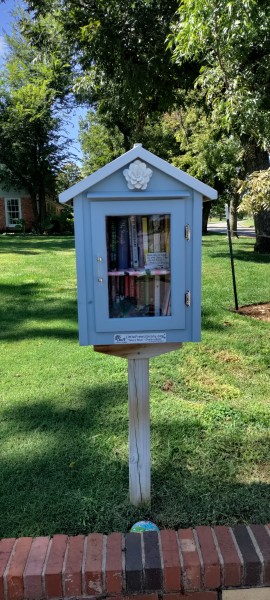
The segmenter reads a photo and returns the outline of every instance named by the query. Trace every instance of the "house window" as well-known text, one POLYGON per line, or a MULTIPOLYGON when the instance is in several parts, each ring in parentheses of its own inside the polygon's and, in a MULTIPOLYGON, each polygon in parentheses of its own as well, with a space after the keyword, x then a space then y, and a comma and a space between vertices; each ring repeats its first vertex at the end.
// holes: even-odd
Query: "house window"
POLYGON ((19 198, 13 198, 9 199, 6 199, 6 223, 7 227, 15 227, 15 226, 20 218, 21 220, 21 202, 19 198))

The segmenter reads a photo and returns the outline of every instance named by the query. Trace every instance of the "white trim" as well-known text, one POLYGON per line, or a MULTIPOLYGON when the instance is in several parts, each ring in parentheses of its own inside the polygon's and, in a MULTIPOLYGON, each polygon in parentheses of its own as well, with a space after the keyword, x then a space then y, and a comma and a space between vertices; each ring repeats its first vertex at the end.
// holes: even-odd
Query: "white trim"
POLYGON ((79 182, 63 192, 59 196, 59 201, 62 203, 69 201, 111 175, 136 159, 142 159, 152 166, 162 171, 176 180, 186 185, 192 189, 213 200, 217 198, 217 191, 209 186, 191 176, 148 151, 141 146, 135 146, 134 148, 117 158, 83 180, 79 182))
POLYGON ((21 198, 16 196, 15 196, 8 198, 4 198, 5 202, 5 217, 6 227, 9 228, 15 228, 16 224, 17 223, 12 224, 8 222, 8 217, 9 213, 8 206, 8 202, 12 200, 16 200, 18 201, 19 215, 18 219, 22 219, 22 215, 21 198))

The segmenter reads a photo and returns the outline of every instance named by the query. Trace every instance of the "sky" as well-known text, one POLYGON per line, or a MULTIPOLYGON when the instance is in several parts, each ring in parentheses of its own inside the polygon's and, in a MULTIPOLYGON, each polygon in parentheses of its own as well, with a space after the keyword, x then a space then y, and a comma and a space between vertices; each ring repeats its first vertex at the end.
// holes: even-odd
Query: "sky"
MULTIPOLYGON (((0 3, 0 69, 3 64, 4 55, 6 50, 4 37, 5 33, 10 34, 13 17, 11 16, 14 9, 20 6, 23 6, 23 2, 16 0, 7 0, 3 3, 0 3)), ((70 151, 77 157, 74 160, 80 164, 80 160, 82 155, 78 138, 79 126, 78 124, 80 116, 84 117, 87 109, 81 108, 79 109, 74 109, 69 115, 64 127, 63 135, 68 137, 73 141, 70 147, 70 151)))

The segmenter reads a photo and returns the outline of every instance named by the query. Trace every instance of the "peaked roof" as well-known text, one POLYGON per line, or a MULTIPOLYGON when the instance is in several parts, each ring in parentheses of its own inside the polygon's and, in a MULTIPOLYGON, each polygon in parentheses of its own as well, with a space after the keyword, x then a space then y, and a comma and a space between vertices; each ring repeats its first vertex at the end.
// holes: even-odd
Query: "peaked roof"
POLYGON ((150 152, 143 148, 141 144, 135 144, 133 148, 127 152, 106 165, 84 179, 63 192, 59 196, 59 202, 64 203, 74 198, 117 171, 136 159, 142 159, 150 165, 162 171, 173 178, 212 200, 217 198, 217 191, 213 188, 203 183, 197 179, 191 176, 150 152))

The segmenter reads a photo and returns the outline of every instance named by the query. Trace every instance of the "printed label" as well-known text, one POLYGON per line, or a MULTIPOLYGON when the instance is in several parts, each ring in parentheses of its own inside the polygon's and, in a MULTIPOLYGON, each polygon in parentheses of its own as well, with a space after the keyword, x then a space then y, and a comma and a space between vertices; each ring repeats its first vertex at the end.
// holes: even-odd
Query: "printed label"
POLYGON ((151 333, 147 334, 114 334, 114 344, 135 344, 156 343, 166 343, 166 333, 151 333))
POLYGON ((147 256, 147 263, 145 267, 146 269, 157 268, 165 268, 163 269, 169 268, 169 257, 167 253, 165 252, 157 252, 149 253, 148 251, 147 256))

